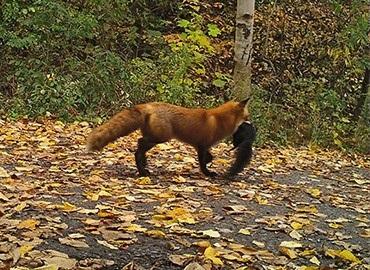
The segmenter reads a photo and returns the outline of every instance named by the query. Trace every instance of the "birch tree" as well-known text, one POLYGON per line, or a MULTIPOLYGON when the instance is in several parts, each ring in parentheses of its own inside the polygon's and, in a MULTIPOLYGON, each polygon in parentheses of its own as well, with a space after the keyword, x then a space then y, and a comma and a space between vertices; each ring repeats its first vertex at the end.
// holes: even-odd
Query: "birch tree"
POLYGON ((234 82, 233 96, 238 100, 241 100, 245 98, 250 96, 251 92, 251 71, 252 49, 253 23, 254 12, 255 4, 255 0, 237 0, 236 24, 235 39, 235 45, 234 50, 235 54, 234 59, 235 63, 233 76, 234 82))

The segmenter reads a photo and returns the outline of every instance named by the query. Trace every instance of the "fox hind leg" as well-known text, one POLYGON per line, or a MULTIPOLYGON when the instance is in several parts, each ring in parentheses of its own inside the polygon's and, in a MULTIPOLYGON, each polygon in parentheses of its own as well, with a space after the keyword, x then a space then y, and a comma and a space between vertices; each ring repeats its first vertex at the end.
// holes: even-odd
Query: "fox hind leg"
POLYGON ((158 143, 152 142, 147 138, 143 137, 138 140, 138 147, 136 152, 135 153, 135 160, 138 171, 140 176, 147 176, 151 173, 145 168, 147 164, 146 152, 152 148, 158 143))
POLYGON ((208 151, 206 152, 205 161, 207 165, 209 163, 212 162, 213 158, 212 154, 208 151))

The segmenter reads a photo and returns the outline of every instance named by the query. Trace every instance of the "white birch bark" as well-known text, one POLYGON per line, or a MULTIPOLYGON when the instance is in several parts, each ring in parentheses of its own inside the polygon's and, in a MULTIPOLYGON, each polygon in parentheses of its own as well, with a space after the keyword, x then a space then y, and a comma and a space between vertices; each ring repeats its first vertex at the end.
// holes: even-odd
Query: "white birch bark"
POLYGON ((238 100, 246 99, 245 98, 250 96, 251 92, 251 71, 252 49, 253 23, 254 12, 255 4, 255 0, 237 0, 236 28, 235 35, 234 60, 235 62, 233 78, 234 80, 234 86, 233 95, 238 100))

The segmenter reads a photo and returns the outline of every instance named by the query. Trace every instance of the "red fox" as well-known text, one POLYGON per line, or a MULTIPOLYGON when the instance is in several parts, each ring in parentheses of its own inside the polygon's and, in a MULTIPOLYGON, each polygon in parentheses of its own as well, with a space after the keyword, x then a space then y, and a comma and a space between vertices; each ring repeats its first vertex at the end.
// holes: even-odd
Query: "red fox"
POLYGON ((176 139, 192 146, 196 149, 201 172, 206 176, 215 177, 216 173, 208 170, 207 164, 211 162, 213 158, 209 150, 209 148, 224 138, 233 134, 242 123, 249 119, 249 113, 247 107, 248 99, 240 102, 230 101, 218 107, 209 109, 192 109, 159 102, 140 104, 128 109, 125 109, 115 115, 104 124, 94 129, 88 137, 87 142, 87 149, 92 151, 96 150, 100 150, 109 143, 120 137, 125 136, 138 129, 142 131, 142 136, 138 141, 138 147, 135 153, 135 162, 140 175, 145 176, 149 175, 149 171, 145 168, 147 162, 145 153, 157 144, 166 142, 172 139, 176 139))

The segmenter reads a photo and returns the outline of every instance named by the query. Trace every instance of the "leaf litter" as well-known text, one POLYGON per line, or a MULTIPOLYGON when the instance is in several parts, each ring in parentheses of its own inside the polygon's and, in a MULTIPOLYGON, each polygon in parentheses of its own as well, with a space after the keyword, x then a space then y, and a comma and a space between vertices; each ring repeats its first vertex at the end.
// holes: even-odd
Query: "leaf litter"
MULTIPOLYGON (((0 269, 37 269, 41 270, 68 269, 267 269, 370 269, 370 253, 368 241, 370 235, 369 196, 370 180, 369 157, 307 148, 258 148, 250 166, 230 184, 221 179, 209 179, 200 175, 193 148, 174 141, 154 148, 147 154, 152 177, 137 177, 134 156, 138 134, 126 137, 110 145, 103 152, 93 154, 85 152, 84 140, 91 128, 86 122, 67 124, 50 120, 39 122, 23 121, 1 123, 0 134, 0 269)), ((216 159, 211 166, 214 171, 225 172, 232 161, 229 144, 222 143, 212 150, 216 159)))

